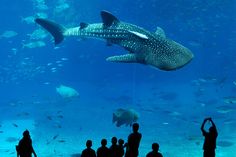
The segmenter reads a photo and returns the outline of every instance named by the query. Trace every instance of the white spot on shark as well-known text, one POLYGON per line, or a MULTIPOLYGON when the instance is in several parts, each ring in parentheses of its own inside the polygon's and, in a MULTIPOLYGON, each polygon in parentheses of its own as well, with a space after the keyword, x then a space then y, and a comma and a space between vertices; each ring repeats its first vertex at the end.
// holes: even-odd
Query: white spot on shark
POLYGON ((131 33, 143 39, 148 39, 148 37, 144 34, 134 31, 128 31, 131 33))

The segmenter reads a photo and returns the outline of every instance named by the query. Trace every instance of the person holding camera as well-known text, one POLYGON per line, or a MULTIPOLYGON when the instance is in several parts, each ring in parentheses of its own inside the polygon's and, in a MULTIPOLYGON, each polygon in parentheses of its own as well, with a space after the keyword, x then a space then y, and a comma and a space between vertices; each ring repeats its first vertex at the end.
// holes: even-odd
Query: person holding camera
POLYGON ((204 137, 205 137, 203 147, 204 153, 203 157, 215 157, 216 140, 218 135, 217 131, 216 126, 211 118, 205 118, 201 126, 201 130, 204 137), (211 124, 211 128, 210 126, 208 133, 204 128, 204 127, 207 121, 209 121, 211 124))

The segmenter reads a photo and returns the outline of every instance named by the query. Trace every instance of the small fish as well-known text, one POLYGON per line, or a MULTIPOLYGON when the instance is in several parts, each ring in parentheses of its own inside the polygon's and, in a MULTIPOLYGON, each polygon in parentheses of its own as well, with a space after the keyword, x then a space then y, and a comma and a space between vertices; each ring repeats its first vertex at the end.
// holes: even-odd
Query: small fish
POLYGON ((234 109, 232 107, 228 106, 220 106, 216 108, 217 110, 217 112, 224 114, 234 111, 234 109))
POLYGON ((70 5, 67 3, 63 3, 58 5, 55 7, 55 12, 59 14, 60 13, 65 10, 70 8, 70 5))
POLYGON ((59 128, 63 128, 62 127, 60 124, 56 124, 55 127, 59 128))
POLYGON ((62 62, 63 61, 59 60, 55 62, 58 64, 62 62))
POLYGON ((58 115, 57 117, 62 119, 64 116, 62 115, 58 115))
POLYGON ((18 48, 12 48, 11 51, 12 51, 15 56, 18 50, 16 49, 18 48))
POLYGON ((51 116, 47 116, 48 121, 49 120, 52 120, 52 117, 51 116))
POLYGON ((30 42, 25 44, 24 42, 23 44, 23 48, 31 48, 29 49, 35 48, 42 47, 46 46, 45 42, 41 41, 36 41, 34 42, 30 42))
POLYGON ((61 48, 59 46, 55 46, 54 49, 56 50, 61 48))
POLYGON ((43 12, 40 12, 36 13, 36 15, 37 18, 42 18, 47 19, 48 17, 49 16, 45 13, 43 12))
POLYGON ((234 145, 234 142, 230 141, 218 141, 217 144, 217 146, 224 147, 230 147, 234 145))
POLYGON ((17 138, 13 137, 9 137, 5 140, 10 143, 15 142, 18 140, 17 138))
POLYGON ((63 143, 67 141, 64 140, 58 140, 58 142, 63 143))
POLYGON ((52 141, 47 140, 46 145, 50 144, 51 142, 52 141))
POLYGON ((54 140, 60 135, 56 134, 58 135, 53 136, 53 140, 54 140))
POLYGON ((37 3, 39 4, 35 7, 39 10, 48 10, 48 7, 45 3, 44 5, 45 2, 41 0, 37 3), (39 3, 39 2, 43 2, 44 3, 39 3))
POLYGON ((8 30, 4 32, 0 35, 0 38, 10 38, 15 37, 18 33, 14 31, 8 30))
POLYGON ((61 58, 62 61, 67 61, 69 59, 67 58, 61 58))
POLYGON ((233 81, 233 83, 236 87, 236 81, 233 81))
POLYGON ((26 17, 22 17, 21 21, 27 23, 27 24, 31 24, 35 22, 34 21, 35 17, 33 16, 30 16, 26 17))
POLYGON ((14 123, 11 124, 15 127, 18 127, 18 125, 14 123))
POLYGON ((60 110, 56 112, 58 113, 56 114, 62 113, 62 111, 60 110))
POLYGON ((226 119, 226 121, 225 119, 223 123, 227 125, 229 125, 234 123, 236 122, 232 119, 226 119))
POLYGON ((224 102, 228 104, 236 104, 236 97, 232 96, 230 97, 226 97, 224 98, 224 102))
POLYGON ((27 112, 24 112, 17 114, 17 116, 29 116, 29 113, 27 112))
POLYGON ((39 40, 43 39, 47 37, 47 35, 44 30, 40 29, 38 29, 34 30, 31 34, 28 34, 26 35, 30 36, 30 40, 39 40))

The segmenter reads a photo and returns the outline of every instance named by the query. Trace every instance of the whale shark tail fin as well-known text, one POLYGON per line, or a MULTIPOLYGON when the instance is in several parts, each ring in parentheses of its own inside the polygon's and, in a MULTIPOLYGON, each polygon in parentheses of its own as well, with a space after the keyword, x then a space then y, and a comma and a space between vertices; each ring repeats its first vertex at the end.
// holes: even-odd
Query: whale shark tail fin
POLYGON ((54 41, 55 45, 56 45, 63 41, 64 37, 63 33, 65 32, 66 28, 52 21, 40 18, 36 18, 35 21, 36 23, 40 25, 45 29, 54 37, 54 41))

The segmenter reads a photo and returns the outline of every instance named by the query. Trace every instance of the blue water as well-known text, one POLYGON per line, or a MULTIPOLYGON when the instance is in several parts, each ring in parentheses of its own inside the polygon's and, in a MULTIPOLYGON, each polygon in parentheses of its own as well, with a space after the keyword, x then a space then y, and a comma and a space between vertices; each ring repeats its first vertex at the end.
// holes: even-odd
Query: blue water
POLYGON ((112 122, 112 115, 118 108, 133 109, 139 114, 140 131, 143 135, 140 146, 140 157, 145 156, 151 149, 151 144, 157 141, 160 145, 160 150, 165 157, 186 157, 193 156, 198 157, 202 156, 202 147, 204 139, 201 134, 200 127, 204 117, 212 117, 216 124, 219 133, 216 153, 218 157, 235 157, 236 143, 236 45, 236 0, 145 0, 122 0, 116 1, 90 0, 0 0, 0 17, 1 21, 0 28, 0 87, 1 91, 0 100, 0 157, 16 156, 15 147, 21 137, 24 130, 29 128, 35 150, 39 157, 64 156, 80 153, 85 147, 86 139, 93 139, 93 148, 97 149, 100 145, 100 140, 105 137, 109 142, 113 136, 126 140, 132 129, 128 126, 117 127, 112 122), (194 53, 194 59, 184 67, 175 71, 162 71, 146 65, 134 64, 111 63, 104 60, 109 56, 128 53, 124 49, 115 45, 108 47, 104 41, 91 39, 66 38, 63 42, 55 47, 52 37, 46 32, 41 33, 41 38, 35 39, 40 36, 33 36, 33 31, 43 29, 32 21, 35 17, 45 17, 68 27, 77 26, 82 22, 93 23, 101 22, 100 11, 106 9, 122 21, 128 22, 142 27, 154 33, 157 26, 163 28, 167 37, 180 43, 189 48, 194 53), (65 99, 56 92, 56 88, 62 85, 68 86, 78 91, 80 97, 65 99), (227 102, 228 97, 232 98, 232 102, 227 102), (42 45, 35 45, 39 40, 42 45))

